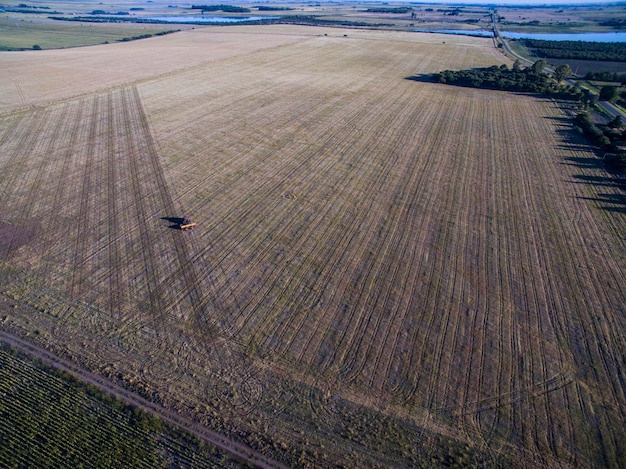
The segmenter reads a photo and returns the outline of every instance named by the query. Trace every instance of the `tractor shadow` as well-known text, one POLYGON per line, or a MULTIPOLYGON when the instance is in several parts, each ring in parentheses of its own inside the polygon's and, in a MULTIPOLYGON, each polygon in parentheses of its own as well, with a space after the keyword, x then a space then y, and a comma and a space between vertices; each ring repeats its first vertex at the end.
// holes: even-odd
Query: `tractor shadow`
POLYGON ((182 225, 183 221, 183 217, 161 217, 161 221, 162 220, 169 222, 170 224, 169 228, 171 229, 180 230, 180 226, 182 225))

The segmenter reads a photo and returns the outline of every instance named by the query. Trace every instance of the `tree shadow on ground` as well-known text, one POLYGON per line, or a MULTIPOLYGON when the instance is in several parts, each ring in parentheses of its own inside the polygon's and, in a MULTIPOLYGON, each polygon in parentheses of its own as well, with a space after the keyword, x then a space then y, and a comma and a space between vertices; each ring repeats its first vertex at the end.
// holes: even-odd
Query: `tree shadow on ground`
POLYGON ((601 209, 611 212, 616 213, 626 214, 626 196, 619 194, 611 194, 599 193, 597 197, 577 197, 578 199, 592 201, 598 203, 601 209))
POLYGON ((587 175, 577 175, 579 174, 573 176, 575 180, 574 183, 583 184, 592 184, 596 186, 613 187, 617 188, 624 189, 626 181, 618 176, 614 177, 593 176, 587 175))
POLYGON ((563 124, 557 131, 563 142, 558 148, 568 151, 584 151, 592 156, 564 156, 560 164, 574 169, 569 171, 569 183, 589 185, 597 189, 604 188, 608 191, 614 191, 602 193, 597 192, 596 196, 577 196, 578 199, 593 202, 600 209, 615 213, 626 214, 626 175, 613 170, 605 164, 604 156, 606 152, 592 145, 571 123, 572 121, 566 118, 556 117, 550 119, 563 124), (593 174, 588 173, 593 170, 593 174))
POLYGON ((543 116, 544 119, 550 120, 556 122, 560 124, 566 129, 570 128, 572 125, 572 118, 567 116, 543 116))
MULTIPOLYGON (((594 169, 600 167, 599 162, 602 161, 595 157, 564 157, 563 160, 562 165, 572 166, 580 168, 590 168, 594 169)), ((585 148, 579 148, 579 150, 583 150, 585 148)))

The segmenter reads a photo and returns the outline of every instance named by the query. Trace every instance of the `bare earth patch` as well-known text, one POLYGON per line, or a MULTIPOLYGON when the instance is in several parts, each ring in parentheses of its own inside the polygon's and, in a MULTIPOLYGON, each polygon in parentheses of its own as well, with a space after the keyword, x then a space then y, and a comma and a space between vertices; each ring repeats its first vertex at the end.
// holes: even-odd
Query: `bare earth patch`
POLYGON ((38 341, 148 397, 158 393, 161 404, 288 465, 375 467, 459 464, 494 466, 618 466, 623 462, 626 397, 621 368, 625 355, 626 220, 621 189, 574 132, 556 102, 529 96, 453 87, 405 79, 418 74, 499 64, 506 60, 488 39, 425 34, 289 27, 240 28, 191 31, 129 44, 65 51, 35 61, 21 53, 11 57, 13 71, 24 78, 21 98, 4 89, 0 119, 0 205, 7 240, 30 219, 41 223, 22 264, 15 267, 8 252, 0 252, 1 294, 25 307, 13 310, 4 327, 30 334, 38 330, 38 341), (170 221, 186 214, 198 225, 193 231, 172 230, 170 221), (112 66, 97 83, 93 67, 112 66))

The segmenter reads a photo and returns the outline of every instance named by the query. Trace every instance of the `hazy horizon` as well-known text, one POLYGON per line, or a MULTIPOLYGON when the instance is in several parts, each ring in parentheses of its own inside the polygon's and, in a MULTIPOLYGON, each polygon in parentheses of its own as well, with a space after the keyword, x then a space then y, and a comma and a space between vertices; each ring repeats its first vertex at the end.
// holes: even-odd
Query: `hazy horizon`
POLYGON ((618 6, 622 5, 626 8, 626 2, 620 1, 618 2, 609 0, 603 1, 575 0, 554 0, 547 2, 544 0, 503 0, 499 1, 487 0, 471 0, 467 1, 457 0, 419 0, 417 3, 447 4, 452 5, 482 5, 505 6, 544 6, 548 7, 555 6, 578 6, 587 5, 592 6, 596 5, 601 6, 615 5, 618 6))

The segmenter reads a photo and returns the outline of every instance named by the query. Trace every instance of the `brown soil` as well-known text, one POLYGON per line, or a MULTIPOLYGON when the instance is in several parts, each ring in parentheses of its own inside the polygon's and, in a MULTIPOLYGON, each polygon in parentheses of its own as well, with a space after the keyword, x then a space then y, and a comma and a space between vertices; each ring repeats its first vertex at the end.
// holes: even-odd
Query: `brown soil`
POLYGON ((22 86, 24 100, 6 99, 0 121, 0 208, 5 226, 21 227, 37 220, 37 236, 21 247, 19 259, 1 257, 2 296, 37 313, 12 312, 5 325, 27 334, 37 330, 39 340, 99 374, 121 380, 130 389, 149 395, 158 390, 165 407, 289 465, 376 467, 462 463, 489 466, 619 466, 624 451, 625 389, 620 367, 626 354, 625 325, 626 221, 622 188, 575 132, 557 102, 530 96, 450 87, 405 78, 438 71, 499 64, 505 60, 489 39, 422 34, 307 28, 266 27, 190 31, 115 50, 120 54, 103 83, 93 84, 88 65, 114 57, 64 50, 60 61, 15 59, 16 70, 41 76, 58 73, 54 80, 22 86), (172 230, 170 221, 187 213, 198 226, 192 231, 172 230), (74 91, 69 84, 78 64, 85 64, 74 91), (122 59, 136 62, 123 75, 122 59))

